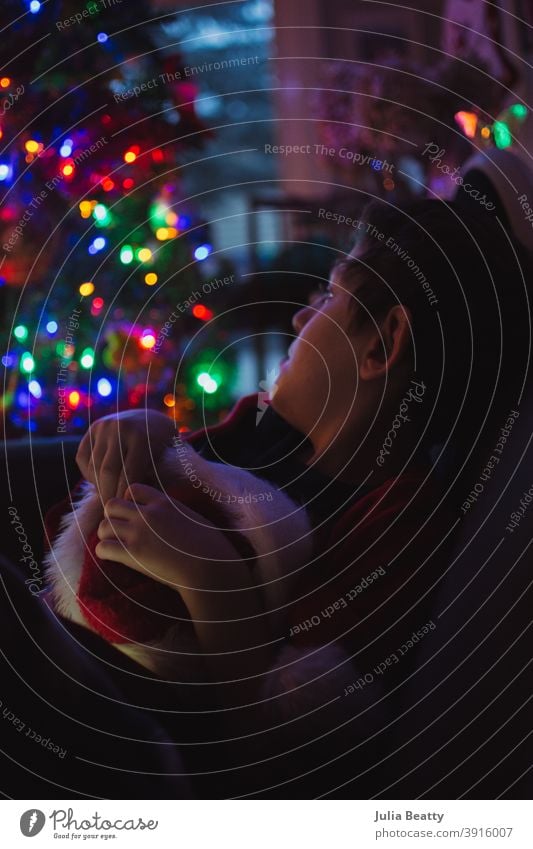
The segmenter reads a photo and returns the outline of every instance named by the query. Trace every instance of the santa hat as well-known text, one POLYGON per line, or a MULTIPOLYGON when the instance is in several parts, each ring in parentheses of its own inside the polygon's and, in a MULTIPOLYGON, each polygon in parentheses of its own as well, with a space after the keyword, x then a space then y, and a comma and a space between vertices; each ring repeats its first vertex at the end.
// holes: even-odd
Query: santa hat
MULTIPOLYGON (((58 534, 45 558, 45 567, 53 606, 57 613, 96 632, 135 660, 158 674, 168 674, 177 668, 193 677, 198 667, 199 650, 187 609, 176 592, 154 580, 120 564, 101 560, 94 551, 98 542, 96 531, 103 516, 101 500, 93 485, 85 482, 83 495, 74 505, 73 511, 62 517, 58 534)), ((294 577, 309 558, 312 547, 311 525, 305 509, 271 483, 235 466, 207 461, 189 444, 182 442, 178 448, 167 448, 158 464, 158 476, 169 495, 187 504, 209 520, 223 513, 223 526, 237 530, 246 548, 246 558, 255 582, 261 590, 274 638, 286 632, 285 607, 291 595, 294 577), (201 489, 194 488, 197 481, 202 483, 201 489)))

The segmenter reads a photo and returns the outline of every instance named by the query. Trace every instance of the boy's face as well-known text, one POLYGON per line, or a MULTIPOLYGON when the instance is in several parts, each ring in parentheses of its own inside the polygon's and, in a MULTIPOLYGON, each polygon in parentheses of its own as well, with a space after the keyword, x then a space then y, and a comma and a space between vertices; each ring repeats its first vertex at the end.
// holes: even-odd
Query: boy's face
POLYGON ((347 421, 358 417, 365 392, 358 377, 361 356, 365 345, 365 333, 354 330, 354 315, 357 310, 353 284, 349 286, 333 276, 326 292, 315 298, 311 305, 298 311, 293 319, 293 325, 298 335, 290 345, 288 357, 283 363, 271 396, 272 407, 291 424, 315 442, 315 436, 322 443, 347 421))

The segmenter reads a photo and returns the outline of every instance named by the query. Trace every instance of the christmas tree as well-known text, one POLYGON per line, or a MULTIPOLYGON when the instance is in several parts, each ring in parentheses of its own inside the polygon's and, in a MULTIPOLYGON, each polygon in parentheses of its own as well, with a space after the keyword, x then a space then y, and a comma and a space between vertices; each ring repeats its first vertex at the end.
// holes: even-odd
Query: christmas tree
POLYGON ((193 150, 197 157, 208 132, 195 113, 195 86, 182 78, 180 58, 162 46, 161 29, 169 15, 155 17, 146 1, 96 0, 84 4, 63 0, 10 0, 3 3, 4 21, 0 89, 0 236, 1 332, 3 373, 2 403, 5 435, 72 433, 84 431, 89 421, 117 409, 147 404, 167 410, 185 426, 195 420, 195 408, 205 402, 216 410, 228 403, 222 383, 228 378, 226 363, 213 366, 210 350, 187 356, 191 339, 213 314, 209 306, 210 280, 217 271, 206 227, 180 192, 181 171, 193 150))

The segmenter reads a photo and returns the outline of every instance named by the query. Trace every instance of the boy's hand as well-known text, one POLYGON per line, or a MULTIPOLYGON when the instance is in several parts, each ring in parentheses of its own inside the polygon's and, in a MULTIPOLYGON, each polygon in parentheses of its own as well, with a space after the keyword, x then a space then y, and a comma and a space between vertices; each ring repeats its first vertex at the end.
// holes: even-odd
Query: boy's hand
POLYGON ((260 685, 262 673, 270 666, 277 640, 273 640, 259 587, 255 584, 248 564, 241 558, 223 533, 202 516, 158 490, 146 485, 134 484, 128 488, 125 499, 112 498, 105 506, 106 517, 98 528, 99 544, 95 547, 98 557, 117 561, 167 585, 179 593, 187 607, 213 682, 217 683, 220 703, 232 707, 260 700, 260 685))
POLYGON ((153 477, 153 466, 166 446, 170 444, 175 428, 174 422, 163 414, 153 410, 135 410, 107 416, 96 421, 90 428, 81 441, 76 457, 76 461, 83 476, 95 485, 104 504, 113 496, 122 497, 129 483, 136 480, 145 480, 153 477))
POLYGON ((204 517, 159 490, 147 485, 133 484, 128 487, 124 498, 112 498, 105 504, 105 517, 98 527, 99 542, 96 548, 96 555, 104 559, 117 561, 176 589, 204 567, 213 562, 240 562, 240 557, 223 533, 204 517))

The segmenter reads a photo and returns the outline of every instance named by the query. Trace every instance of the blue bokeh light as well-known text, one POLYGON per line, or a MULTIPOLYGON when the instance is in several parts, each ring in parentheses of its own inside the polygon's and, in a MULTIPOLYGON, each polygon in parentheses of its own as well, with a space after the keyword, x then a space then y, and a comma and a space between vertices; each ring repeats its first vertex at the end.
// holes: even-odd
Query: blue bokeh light
POLYGON ((99 394, 103 397, 107 397, 111 394, 112 390, 112 386, 110 382, 107 378, 100 378, 97 383, 97 390, 99 394))

